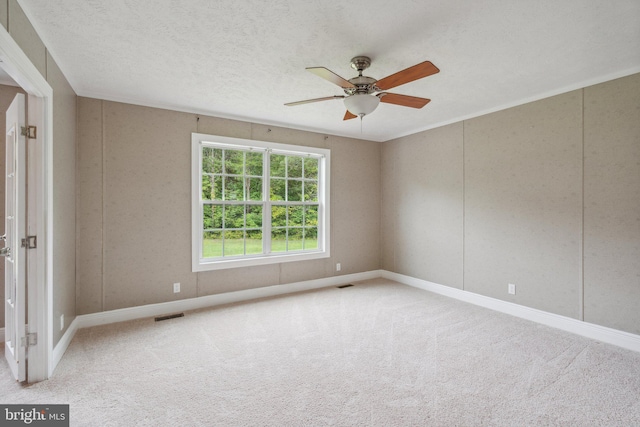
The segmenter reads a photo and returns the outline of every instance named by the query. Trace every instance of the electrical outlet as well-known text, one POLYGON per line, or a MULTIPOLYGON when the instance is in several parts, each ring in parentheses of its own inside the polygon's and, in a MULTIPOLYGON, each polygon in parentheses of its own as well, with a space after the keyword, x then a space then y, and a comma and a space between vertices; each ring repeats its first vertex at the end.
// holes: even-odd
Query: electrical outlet
POLYGON ((180 291, 180 283, 174 283, 173 286, 173 292, 175 293, 179 293, 180 291))
POLYGON ((336 271, 341 271, 341 265, 342 264, 338 263, 336 265, 336 271))
POLYGON ((63 330, 64 328, 64 314, 61 314, 60 317, 60 330, 63 330))
POLYGON ((516 294, 516 286, 517 285, 509 283, 511 284, 508 284, 508 293, 514 295, 516 294))

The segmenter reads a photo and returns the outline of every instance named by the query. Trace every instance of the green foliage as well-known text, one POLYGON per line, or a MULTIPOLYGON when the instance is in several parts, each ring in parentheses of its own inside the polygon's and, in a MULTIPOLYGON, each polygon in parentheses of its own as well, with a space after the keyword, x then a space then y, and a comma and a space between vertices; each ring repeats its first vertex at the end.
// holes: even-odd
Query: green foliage
POLYGON ((302 158, 297 156, 287 156, 287 177, 292 178, 302 178, 302 164, 303 166, 302 158))
POLYGON ((304 178, 316 180, 318 179, 318 158, 312 158, 308 157, 304 159, 304 178))
MULTIPOLYGON (((258 152, 208 147, 202 147, 202 200, 209 202, 203 205, 203 256, 208 257, 218 257, 262 253, 262 234, 263 218, 262 205, 221 203, 228 201, 262 201, 263 171, 263 152, 258 152)), ((269 197, 272 202, 318 202, 318 172, 319 162, 317 158, 291 155, 270 154, 270 168, 269 197)), ((272 252, 282 252, 306 249, 317 249, 318 219, 318 205, 298 205, 288 206, 273 204, 271 210, 272 252)))
POLYGON ((296 180, 288 179, 287 182, 287 200, 297 202, 302 200, 302 180, 296 180))
POLYGON ((209 147, 202 147, 202 199, 215 201, 220 200, 245 200, 262 201, 262 184, 263 152, 247 152, 240 150, 220 149, 209 147))
POLYGON ((286 156, 277 154, 270 154, 270 173, 271 177, 286 177, 286 156))
POLYGON ((271 220, 272 227, 286 227, 287 223, 287 210, 285 206, 276 205, 272 205, 271 220))
POLYGON ((263 171, 263 153, 259 152, 246 152, 246 164, 245 175, 248 175, 258 177, 262 177, 263 171))

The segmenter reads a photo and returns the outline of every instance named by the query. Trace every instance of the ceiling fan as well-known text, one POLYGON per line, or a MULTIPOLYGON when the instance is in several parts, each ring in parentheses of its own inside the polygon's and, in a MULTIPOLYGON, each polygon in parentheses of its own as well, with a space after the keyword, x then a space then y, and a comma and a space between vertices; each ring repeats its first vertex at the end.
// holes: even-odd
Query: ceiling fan
POLYGON ((284 105, 290 106, 335 99, 344 99, 344 103, 347 110, 343 120, 349 120, 357 117, 361 118, 374 111, 380 102, 415 108, 420 108, 429 103, 430 99, 416 97, 405 95, 383 92, 389 89, 438 73, 439 69, 429 61, 420 63, 379 80, 366 76, 361 73, 371 65, 371 58, 364 56, 357 56, 351 59, 351 67, 358 71, 358 76, 347 80, 341 77, 324 67, 308 67, 307 70, 341 87, 345 94, 288 103, 284 105))

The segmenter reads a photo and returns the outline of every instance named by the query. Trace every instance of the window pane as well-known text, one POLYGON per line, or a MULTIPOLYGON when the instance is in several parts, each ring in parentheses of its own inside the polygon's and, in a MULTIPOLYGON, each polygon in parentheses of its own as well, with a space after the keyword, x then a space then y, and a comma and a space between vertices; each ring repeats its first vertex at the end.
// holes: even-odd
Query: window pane
POLYGON ((202 171, 206 173, 213 173, 213 153, 214 149, 210 147, 202 147, 202 171))
POLYGON ((214 228, 213 225, 213 206, 211 205, 207 204, 203 205, 203 229, 210 229, 214 228))
POLYGON ((318 159, 314 158, 305 158, 304 161, 304 177, 306 178, 313 179, 317 179, 318 175, 318 159))
POLYGON ((229 174, 243 175, 243 159, 244 151, 228 150, 228 149, 224 151, 224 173, 229 174))
POLYGON ((299 250, 303 249, 303 232, 302 228, 288 228, 288 242, 287 249, 288 251, 299 250))
POLYGON ((286 190, 285 185, 286 181, 283 179, 273 179, 273 177, 270 181, 270 200, 275 201, 280 200, 284 201, 285 199, 286 190))
POLYGON ((288 226, 302 226, 303 224, 303 206, 291 206, 287 209, 289 209, 288 226))
POLYGON ((271 252, 286 252, 286 228, 279 228, 277 229, 272 229, 271 246, 271 252))
POLYGON ((204 232, 203 235, 203 243, 202 254, 204 258, 221 257, 222 255, 222 232, 204 232))
POLYGON ((302 181, 291 180, 287 180, 288 185, 287 192, 288 197, 287 201, 302 201, 302 181))
POLYGON ((271 219, 272 227, 282 227, 286 226, 286 217, 287 211, 285 206, 272 206, 271 219))
POLYGON ((224 200, 244 200, 243 185, 243 181, 241 177, 224 176, 224 200))
POLYGON ((246 175, 262 176, 263 168, 263 153, 250 152, 246 154, 246 175))
POLYGON ((245 184, 248 200, 257 201, 262 201, 262 179, 253 177, 245 177, 245 184))
POLYGON ((209 147, 202 147, 202 171, 205 173, 222 173, 222 161, 221 163, 222 155, 222 150, 209 147))
POLYGON ((285 177, 285 160, 286 156, 282 155, 274 154, 270 154, 270 172, 272 177, 285 177))
POLYGON ((288 156, 287 162, 288 178, 302 178, 302 157, 288 156))
POLYGON ((218 229, 222 228, 222 213, 223 207, 219 205, 215 205, 205 204, 203 207, 203 229, 218 229))
POLYGON ((214 200, 214 196, 213 191, 214 187, 213 183, 214 179, 213 176, 209 175, 203 175, 202 178, 202 194, 201 196, 202 200, 214 200))
POLYGON ((304 249, 309 250, 314 249, 318 249, 317 232, 317 227, 306 227, 304 230, 305 235, 304 236, 304 249))
POLYGON ((314 181, 304 181, 304 200, 307 201, 313 201, 313 202, 317 201, 317 183, 314 181))
POLYGON ((307 226, 317 226, 318 224, 318 206, 305 206, 305 220, 304 225, 307 226))
POLYGON ((262 228, 262 206, 252 205, 247 205, 246 224, 246 228, 262 228))
POLYGON ((214 176, 213 185, 213 200, 223 200, 222 194, 223 188, 223 184, 222 186, 223 181, 222 176, 216 175, 218 176, 214 176))
POLYGON ((224 207, 224 229, 233 229, 244 228, 244 205, 228 205, 224 207))
POLYGON ((221 138, 212 135, 205 138, 199 135, 197 140, 192 137, 192 147, 200 150, 200 159, 192 163, 192 173, 199 175, 193 185, 192 208, 201 219, 201 224, 196 224, 192 239, 199 240, 192 255, 194 264, 199 271, 267 263, 281 262, 279 255, 291 255, 293 259, 314 259, 323 255, 317 251, 324 250, 328 238, 325 234, 330 225, 319 214, 328 195, 329 188, 325 186, 324 166, 329 166, 329 150, 311 148, 293 145, 287 146, 265 142, 255 144, 248 140, 221 138), (196 264, 203 255, 206 261, 196 264), (271 243, 271 248, 265 247, 267 241, 271 243))
POLYGON ((234 230, 232 231, 224 231, 224 256, 229 256, 244 255, 244 230, 234 230))
POLYGON ((246 254, 259 254, 263 253, 262 248, 262 230, 247 230, 246 235, 246 254))

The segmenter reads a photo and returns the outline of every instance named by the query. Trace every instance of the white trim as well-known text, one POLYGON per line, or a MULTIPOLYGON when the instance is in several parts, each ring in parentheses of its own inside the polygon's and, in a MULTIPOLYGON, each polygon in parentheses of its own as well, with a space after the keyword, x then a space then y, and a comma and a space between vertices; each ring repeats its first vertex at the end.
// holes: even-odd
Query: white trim
MULTIPOLYGON (((213 270, 319 259, 330 257, 330 165, 331 151, 325 148, 301 146, 296 145, 228 137, 198 133, 192 133, 191 169, 192 191, 191 199, 192 233, 192 272, 200 272, 213 270), (273 152, 282 154, 301 155, 313 155, 318 158, 319 163, 318 198, 319 205, 318 218, 318 250, 283 253, 265 253, 248 256, 242 256, 217 259, 208 259, 202 258, 202 216, 201 212, 202 200, 201 178, 202 168, 202 147, 208 145, 218 148, 221 144, 234 150, 264 150, 265 159, 263 167, 263 177, 268 174, 269 167, 268 153, 273 152)), ((265 195, 262 201, 257 202, 263 207, 263 248, 269 247, 270 237, 270 225, 266 220, 269 216, 271 202, 268 197, 268 181, 263 178, 263 191, 265 195)), ((234 201, 229 203, 243 203, 234 201)))
MULTIPOLYGON (((55 369, 61 360, 76 333, 79 328, 79 324, 78 317, 76 317, 69 326, 64 334, 61 338, 58 343, 53 350, 52 355, 52 361, 53 369, 55 369)), ((52 371, 49 376, 53 375, 52 371)))
POLYGON ((636 66, 631 68, 615 72, 594 78, 579 81, 571 84, 506 103, 493 107, 477 111, 445 120, 429 124, 429 125, 411 130, 407 132, 403 132, 385 141, 390 141, 429 130, 442 127, 451 124, 461 122, 496 112, 523 105, 566 93, 576 90, 584 89, 598 84, 605 83, 620 78, 626 77, 640 72, 640 66, 636 66))
POLYGON ((442 285, 400 274, 382 270, 382 278, 396 281, 400 283, 445 296, 507 314, 559 329, 599 341, 635 351, 640 353, 640 336, 622 331, 559 315, 497 299, 442 285))
MULTIPOLYGON (((79 329, 84 328, 156 316, 171 313, 180 312, 257 299, 340 285, 350 282, 373 279, 381 277, 381 271, 376 270, 367 272, 344 275, 287 284, 232 292, 169 302, 146 305, 76 316, 52 352, 52 365, 54 369, 58 365, 76 333, 79 329)), ((0 334, 4 335, 4 328, 0 328, 0 334)))
POLYGON ((351 282, 373 279, 381 277, 381 272, 377 270, 367 272, 344 275, 287 284, 238 291, 168 302, 114 310, 77 316, 75 320, 78 324, 77 328, 83 328, 149 317, 210 307, 226 304, 311 290, 340 285, 351 282))
POLYGON ((52 154, 53 140, 53 91, 51 87, 4 27, 0 26, 0 59, 4 70, 30 95, 42 98, 42 114, 43 124, 42 129, 38 129, 38 140, 43 142, 39 145, 40 155, 38 160, 42 169, 38 191, 38 245, 44 249, 38 252, 36 289, 30 285, 28 306, 30 307, 29 322, 33 327, 32 332, 37 332, 40 344, 29 350, 28 382, 33 382, 46 379, 53 371, 54 365, 51 357, 53 350, 53 326, 51 320, 53 309, 53 198, 53 158, 52 154))
MULTIPOLYGON (((400 274, 382 270, 374 270, 366 272, 336 276, 300 282, 225 293, 175 301, 133 307, 77 316, 71 324, 53 351, 53 367, 57 366, 78 329, 127 321, 132 320, 217 306, 227 304, 341 285, 346 283, 373 279, 381 277, 424 290, 518 317, 634 351, 640 352, 640 336, 519 305, 400 274)), ((4 329, 0 329, 0 333, 4 334, 4 329)))

